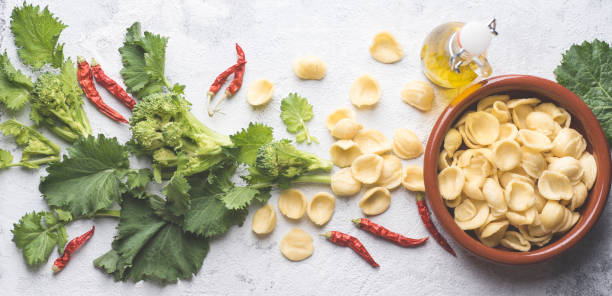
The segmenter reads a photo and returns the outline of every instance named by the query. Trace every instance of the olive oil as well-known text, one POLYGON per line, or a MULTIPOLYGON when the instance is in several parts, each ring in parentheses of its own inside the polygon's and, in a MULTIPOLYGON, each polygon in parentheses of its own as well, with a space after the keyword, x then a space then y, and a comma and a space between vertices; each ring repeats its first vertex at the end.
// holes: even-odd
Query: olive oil
MULTIPOLYGON (((421 52, 421 58, 423 71, 429 80, 438 85, 447 88, 458 88, 466 85, 473 81, 480 76, 487 77, 491 74, 491 68, 486 58, 486 48, 490 41, 490 37, 482 34, 489 34, 483 30, 482 24, 478 24, 468 27, 465 23, 457 22, 450 22, 436 27, 425 39, 421 52), (462 28, 467 28, 463 36, 464 40, 460 40, 462 28), (472 51, 468 53, 467 46, 472 51), (462 41, 467 44, 461 44, 462 41)), ((497 34, 495 30, 495 19, 488 26, 490 33, 497 34)))

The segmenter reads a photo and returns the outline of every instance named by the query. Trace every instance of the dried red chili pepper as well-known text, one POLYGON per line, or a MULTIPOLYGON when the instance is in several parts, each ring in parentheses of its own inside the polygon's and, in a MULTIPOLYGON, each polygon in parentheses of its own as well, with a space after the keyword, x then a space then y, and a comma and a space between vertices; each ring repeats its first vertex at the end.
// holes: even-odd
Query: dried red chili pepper
POLYGON ((208 95, 209 106, 208 110, 209 116, 213 116, 217 112, 219 111, 219 107, 222 102, 228 98, 234 95, 240 88, 242 84, 245 71, 246 58, 244 52, 240 46, 236 42, 236 50, 238 58, 237 63, 229 68, 225 71, 220 74, 212 85, 208 92, 209 96, 208 95), (219 89, 229 76, 233 71, 234 77, 230 84, 225 91, 225 96, 218 101, 212 110, 210 108, 210 101, 214 95, 219 89))
POLYGON ((417 193, 416 199, 419 212, 421 219, 426 227, 430 233, 439 244, 441 246, 447 251, 454 256, 456 256, 456 254, 445 238, 442 236, 433 223, 431 219, 428 207, 422 193, 417 193))
POLYGON ((340 246, 347 246, 357 253, 373 267, 379 267, 379 264, 374 261, 374 260, 365 247, 357 238, 347 234, 337 231, 332 231, 320 235, 324 236, 333 243, 340 246))
POLYGON ((118 99, 131 110, 132 110, 136 103, 134 99, 130 97, 124 89, 115 81, 105 74, 100 65, 96 60, 92 58, 91 66, 93 71, 93 75, 96 81, 106 89, 118 99))
POLYGON ((72 253, 78 249, 93 236, 95 230, 95 226, 92 226, 91 230, 71 240, 66 246, 64 250, 63 256, 56 259, 52 267, 53 272, 58 272, 64 269, 65 266, 67 265, 71 258, 72 253))
POLYGON ((128 121, 120 114, 114 110, 105 103, 103 101, 94 84, 93 79, 92 71, 89 65, 85 59, 79 56, 77 59, 78 65, 77 77, 80 85, 85 94, 88 98, 97 108, 101 112, 113 120, 121 122, 128 123, 128 121))
POLYGON ((373 222, 366 218, 359 218, 351 221, 357 226, 361 229, 370 232, 376 236, 384 238, 397 244, 401 246, 408 247, 412 247, 419 246, 423 244, 427 241, 429 237, 425 237, 420 239, 415 239, 407 237, 395 232, 393 232, 382 226, 373 222))

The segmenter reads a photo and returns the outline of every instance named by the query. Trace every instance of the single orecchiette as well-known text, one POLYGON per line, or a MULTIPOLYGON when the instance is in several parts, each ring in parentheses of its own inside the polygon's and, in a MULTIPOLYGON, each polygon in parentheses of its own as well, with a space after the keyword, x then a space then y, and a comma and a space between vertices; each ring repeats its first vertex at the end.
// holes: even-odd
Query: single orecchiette
POLYGON ((403 55, 403 50, 400 44, 396 40, 393 35, 388 32, 380 32, 375 36, 371 45, 369 49, 371 56, 376 60, 382 63, 394 63, 402 59, 403 55))
POLYGON ((401 96, 403 101, 408 104, 422 111, 427 111, 431 110, 434 97, 434 91, 431 85, 427 82, 414 80, 409 82, 405 84, 401 91, 401 96))
POLYGON ((320 80, 325 76, 326 72, 326 66, 324 62, 321 58, 314 56, 304 56, 297 59, 293 62, 293 69, 295 73, 299 78, 307 80, 320 80))

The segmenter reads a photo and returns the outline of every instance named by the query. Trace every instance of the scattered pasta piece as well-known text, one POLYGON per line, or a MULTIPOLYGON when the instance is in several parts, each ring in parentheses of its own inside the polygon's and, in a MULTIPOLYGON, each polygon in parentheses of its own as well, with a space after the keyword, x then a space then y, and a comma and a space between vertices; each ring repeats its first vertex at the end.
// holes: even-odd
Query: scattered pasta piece
POLYGON ((366 191, 363 197, 359 202, 359 206, 364 214, 372 216, 380 214, 384 212, 388 209, 390 205, 391 195, 388 189, 381 187, 375 187, 366 191))
POLYGON ((356 158, 363 154, 363 152, 359 146, 354 142, 350 140, 339 140, 330 146, 330 151, 331 159, 334 164, 339 167, 347 167, 351 165, 356 158))
POLYGON ((326 72, 326 66, 324 62, 321 58, 313 56, 306 56, 298 58, 294 61, 293 65, 293 69, 295 73, 300 79, 309 80, 320 80, 325 76, 326 72))
POLYGON ((339 120, 331 131, 331 135, 336 138, 341 139, 345 139, 349 140, 353 138, 363 127, 362 125, 355 120, 351 118, 344 118, 339 120))
POLYGON ((300 261, 305 259, 309 257, 313 254, 314 250, 313 241, 312 237, 305 231, 299 228, 294 228, 286 234, 282 239, 280 245, 280 249, 282 254, 288 259, 292 261, 300 261))
POLYGON ((249 85, 246 96, 247 96, 247 102, 252 106, 261 106, 267 104, 271 100, 274 88, 274 84, 270 81, 265 79, 257 80, 249 85))
POLYGON ((328 116, 326 120, 326 126, 330 132, 334 129, 335 125, 341 120, 346 118, 355 119, 355 115, 354 111, 348 108, 341 108, 334 111, 330 114, 328 116))
POLYGON ((288 218, 293 219, 300 219, 304 214, 306 210, 307 206, 307 202, 306 198, 303 193, 299 190, 295 189, 288 189, 281 192, 278 201, 278 207, 281 213, 288 218))
POLYGON ((403 56, 403 50, 400 44, 399 44, 391 33, 387 32, 380 32, 375 36, 371 45, 369 49, 371 56, 376 60, 382 63, 393 63, 397 62, 401 60, 403 56))
POLYGON ((415 158, 419 156, 424 152, 424 148, 421 142, 418 138, 415 133, 408 129, 404 128, 400 128, 395 131, 393 139, 393 153, 399 157, 403 159, 411 159, 415 158))
POLYGON ((326 192, 319 192, 314 195, 310 201, 307 208, 307 214, 310 219, 315 225, 319 226, 323 225, 328 222, 331 218, 334 212, 335 206, 335 200, 334 196, 326 192))
POLYGON ((384 134, 377 130, 371 129, 363 129, 358 132, 353 139, 357 144, 364 154, 372 153, 381 155, 388 152, 392 149, 392 144, 387 138, 384 134))
POLYGON ((432 86, 428 82, 415 80, 409 82, 405 84, 401 91, 401 97, 404 102, 422 111, 427 111, 431 110, 434 97, 434 91, 432 86))
POLYGON ((266 205, 257 210, 254 215, 252 221, 252 231, 255 233, 260 235, 267 234, 273 231, 275 227, 277 219, 276 212, 274 206, 270 204, 266 204, 266 205))
POLYGON ((389 154, 382 155, 383 161, 383 166, 381 174, 375 185, 384 187, 390 190, 397 188, 401 184, 402 176, 402 165, 401 160, 397 157, 393 155, 389 154))
POLYGON ((352 163, 351 168, 352 176, 357 180, 365 184, 374 184, 380 177, 382 173, 383 164, 384 160, 381 156, 374 154, 365 154, 356 158, 352 163))
POLYGON ((366 108, 374 106, 380 100, 381 94, 381 90, 378 82, 372 77, 368 75, 362 75, 357 78, 350 88, 349 96, 352 104, 359 108, 366 108))
POLYGON ((339 196, 351 196, 356 194, 360 192, 361 188, 361 183, 352 176, 351 168, 343 168, 331 176, 331 188, 334 193, 339 196))
POLYGON ((414 191, 420 191, 425 192, 424 180, 423 169, 421 166, 413 165, 408 165, 404 168, 401 183, 407 190, 414 191))

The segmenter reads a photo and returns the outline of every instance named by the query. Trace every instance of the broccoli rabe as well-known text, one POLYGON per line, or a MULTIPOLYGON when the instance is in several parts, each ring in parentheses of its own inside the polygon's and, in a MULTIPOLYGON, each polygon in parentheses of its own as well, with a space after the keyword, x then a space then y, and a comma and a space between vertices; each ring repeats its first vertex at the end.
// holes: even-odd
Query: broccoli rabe
POLYGON ((83 109, 82 91, 78 84, 76 76, 76 69, 70 58, 62 65, 61 74, 46 73, 42 74, 34 84, 30 116, 36 125, 44 124, 48 128, 54 133, 65 140, 71 142, 75 142, 81 136, 85 137, 91 134, 91 128, 90 123, 83 109))
POLYGON ((10 162, 2 161, 7 166, 22 166, 32 168, 36 168, 40 165, 54 162, 59 160, 60 147, 54 143, 37 131, 30 127, 26 126, 19 122, 13 119, 12 119, 0 124, 0 132, 6 136, 14 136, 18 146, 23 148, 21 161, 12 164, 12 156, 10 162))
POLYGON ((135 106, 130 121, 132 132, 132 142, 147 154, 153 157, 154 176, 156 180, 167 179, 179 167, 182 174, 188 176, 202 172, 228 157, 223 154, 222 147, 229 147, 233 145, 229 137, 213 131, 196 119, 190 111, 191 104, 180 95, 175 93, 156 93, 146 97, 135 106))

